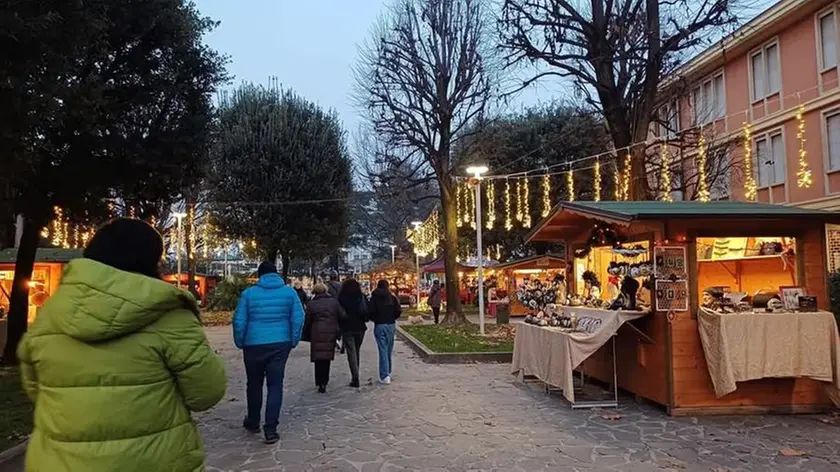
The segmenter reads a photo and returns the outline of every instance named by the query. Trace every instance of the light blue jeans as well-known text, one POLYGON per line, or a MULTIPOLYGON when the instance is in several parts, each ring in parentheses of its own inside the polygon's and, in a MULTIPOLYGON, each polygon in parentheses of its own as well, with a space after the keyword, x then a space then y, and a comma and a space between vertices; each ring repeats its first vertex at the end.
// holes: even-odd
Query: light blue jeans
POLYGON ((392 369, 392 364, 391 360, 394 346, 395 324, 377 324, 374 328, 374 334, 378 349, 379 363, 379 373, 380 381, 391 375, 392 369))

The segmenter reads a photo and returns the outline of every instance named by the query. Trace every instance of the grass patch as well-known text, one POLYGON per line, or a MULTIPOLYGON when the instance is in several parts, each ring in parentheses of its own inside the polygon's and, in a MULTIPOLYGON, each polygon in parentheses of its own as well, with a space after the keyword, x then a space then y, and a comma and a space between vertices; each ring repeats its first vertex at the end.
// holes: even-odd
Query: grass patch
POLYGON ((512 352, 515 332, 515 325, 485 325, 486 336, 479 335, 479 328, 475 323, 457 326, 425 325, 400 325, 403 329, 421 342, 428 348, 437 353, 480 352, 512 352))
POLYGON ((0 366, 0 413, 0 448, 1 452, 21 442, 31 432, 33 409, 32 405, 22 388, 20 380, 20 375, 17 367, 8 367, 0 366))

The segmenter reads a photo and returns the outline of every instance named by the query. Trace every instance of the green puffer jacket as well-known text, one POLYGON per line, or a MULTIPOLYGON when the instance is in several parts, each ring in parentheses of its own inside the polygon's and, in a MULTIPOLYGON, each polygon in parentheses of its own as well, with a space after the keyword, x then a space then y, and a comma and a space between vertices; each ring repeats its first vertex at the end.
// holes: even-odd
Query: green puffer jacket
POLYGON ((35 422, 26 457, 26 471, 31 472, 160 472, 204 471, 204 455, 202 441, 189 412, 209 409, 222 399, 227 384, 223 364, 208 344, 198 317, 197 305, 192 295, 160 280, 121 271, 88 259, 76 259, 67 266, 60 287, 43 308, 18 348, 24 387, 35 405, 35 422))

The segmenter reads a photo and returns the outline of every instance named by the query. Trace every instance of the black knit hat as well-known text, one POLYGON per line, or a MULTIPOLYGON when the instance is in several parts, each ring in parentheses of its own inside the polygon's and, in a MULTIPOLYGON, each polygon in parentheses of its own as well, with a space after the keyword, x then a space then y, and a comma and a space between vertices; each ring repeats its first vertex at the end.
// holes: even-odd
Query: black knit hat
POLYGON ((125 218, 118 218, 100 227, 94 235, 84 251, 84 257, 91 259, 123 271, 132 272, 155 278, 160 278, 160 272, 158 266, 163 254, 163 242, 159 233, 151 226, 142 220, 125 218))
POLYGON ((275 264, 270 261, 263 261, 258 267, 258 276, 261 277, 264 275, 271 273, 277 273, 277 269, 275 264))

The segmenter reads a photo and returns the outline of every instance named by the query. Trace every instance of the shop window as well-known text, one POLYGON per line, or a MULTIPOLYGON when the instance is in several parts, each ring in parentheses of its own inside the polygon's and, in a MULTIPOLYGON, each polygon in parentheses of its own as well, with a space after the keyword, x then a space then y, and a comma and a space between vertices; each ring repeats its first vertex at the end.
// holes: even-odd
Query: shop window
POLYGON ((750 67, 750 71, 752 79, 752 97, 754 101, 763 99, 780 92, 781 82, 781 77, 779 51, 778 43, 772 43, 767 45, 751 56, 750 67))
POLYGON ((836 17, 833 9, 819 18, 820 61, 822 71, 837 66, 837 44, 838 40, 837 36, 836 17))
POLYGON ((764 188, 782 184, 785 182, 785 158, 784 141, 781 133, 776 133, 755 139, 756 167, 759 187, 764 188))

